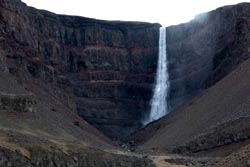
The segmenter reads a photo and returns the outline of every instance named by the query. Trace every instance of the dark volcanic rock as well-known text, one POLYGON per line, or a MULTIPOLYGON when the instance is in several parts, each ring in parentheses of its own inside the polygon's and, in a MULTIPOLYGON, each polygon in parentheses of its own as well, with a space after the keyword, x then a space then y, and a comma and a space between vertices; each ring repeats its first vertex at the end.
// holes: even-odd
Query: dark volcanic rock
POLYGON ((250 41, 250 4, 246 3, 243 3, 238 5, 222 7, 210 12, 199 15, 189 23, 173 26, 167 28, 167 46, 169 58, 169 66, 171 82, 170 99, 172 110, 205 88, 213 85, 233 70, 242 62, 250 57, 250 49, 249 45, 250 41))
POLYGON ((109 22, 80 17, 74 17, 58 15, 44 11, 40 11, 29 7, 17 0, 0 0, 0 49, 2 70, 7 70, 18 78, 22 82, 32 84, 39 82, 45 82, 48 86, 49 91, 54 92, 53 88, 49 85, 54 85, 62 91, 67 91, 74 95, 73 101, 76 103, 77 113, 108 136, 111 137, 118 137, 125 136, 135 129, 141 127, 141 120, 148 110, 148 103, 151 95, 152 85, 154 78, 154 74, 156 67, 158 48, 158 34, 159 24, 154 24, 135 22, 109 22))
POLYGON ((250 133, 250 109, 250 59, 242 63, 239 67, 213 86, 214 87, 209 88, 200 95, 194 98, 179 109, 171 113, 159 121, 153 123, 144 130, 137 134, 131 139, 136 143, 142 144, 139 149, 160 149, 166 151, 173 151, 176 153, 194 153, 206 155, 216 155, 218 154, 224 156, 249 143, 250 133))
POLYGON ((220 124, 215 127, 208 129, 207 132, 196 137, 190 141, 186 142, 184 146, 176 147, 173 151, 173 152, 178 153, 183 153, 181 154, 188 153, 194 153, 202 151, 216 148, 234 143, 238 143, 242 141, 246 140, 250 138, 250 130, 249 132, 250 127, 250 123, 249 118, 240 118, 235 120, 226 122, 227 123, 220 124))
POLYGON ((69 167, 153 167, 155 166, 151 160, 129 156, 113 156, 109 153, 102 152, 74 153, 65 153, 59 150, 53 152, 47 151, 40 147, 35 148, 29 150, 29 154, 26 155, 21 153, 20 151, 12 151, 5 148, 0 147, 0 166, 10 166, 21 167, 25 166, 30 167, 56 167, 60 166, 69 167))
MULTIPOLYGON (((126 136, 141 126, 141 121, 149 111, 149 101, 152 94, 152 85, 157 64, 158 48, 159 24, 153 24, 138 22, 111 22, 80 17, 74 17, 54 14, 46 11, 42 11, 28 7, 18 0, 0 0, 0 71, 10 71, 20 82, 30 86, 40 83, 47 83, 47 91, 52 95, 58 95, 58 90, 70 94, 72 98, 60 96, 61 101, 66 103, 70 100, 76 103, 76 112, 81 116, 108 136, 114 138, 126 136)), ((244 3, 239 5, 220 8, 212 12, 200 15, 190 23, 167 27, 167 45, 169 60, 169 67, 171 83, 170 100, 170 107, 174 109, 200 91, 212 85, 222 78, 235 68, 243 61, 249 58, 249 42, 250 37, 249 28, 250 4, 244 3)))
POLYGON ((35 108, 36 101, 35 101, 33 96, 31 95, 33 94, 12 94, 8 93, 0 92, 0 108, 4 110, 10 111, 23 112, 35 112, 36 109, 35 108))

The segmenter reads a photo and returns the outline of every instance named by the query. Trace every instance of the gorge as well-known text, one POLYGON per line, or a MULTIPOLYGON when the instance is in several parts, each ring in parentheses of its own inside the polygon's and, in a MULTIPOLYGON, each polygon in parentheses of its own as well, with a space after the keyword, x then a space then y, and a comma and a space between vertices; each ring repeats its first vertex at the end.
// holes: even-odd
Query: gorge
MULTIPOLYGON (((71 99, 71 108, 80 116, 105 134, 111 138, 117 138, 124 137, 141 127, 145 116, 149 114, 150 108, 150 100, 153 95, 154 80, 157 67, 159 36, 160 24, 155 24, 136 22, 111 22, 78 17, 58 15, 28 7, 18 0, 7 1, 1 0, 1 23, 1 45, 2 61, 13 76, 17 76, 18 81, 29 84, 44 83, 48 85, 46 89, 53 94, 60 97, 62 101, 69 103, 67 99, 71 99), (69 98, 63 98, 62 92, 67 92, 69 98), (21 64, 24 68, 18 68, 21 64)), ((247 29, 248 21, 243 18, 248 17, 249 4, 242 4, 220 8, 209 13, 201 14, 189 23, 166 28, 166 39, 168 54, 169 83, 170 82, 168 109, 173 110, 204 89, 212 85, 238 66, 242 62, 248 58, 247 35, 247 29)))
MULTIPOLYGON (((110 21, 99 20, 75 16, 58 15, 50 12, 29 7, 19 0, 0 0, 0 166, 9 163, 13 166, 54 166, 61 164, 67 166, 114 167, 149 167, 154 166, 151 155, 174 153, 189 155, 207 153, 212 154, 211 163, 217 162, 217 154, 222 153, 218 149, 233 145, 233 149, 247 144, 249 137, 249 84, 250 30, 250 3, 222 7, 207 13, 200 14, 193 20, 187 23, 163 28, 159 31, 161 25, 157 23, 110 21), (167 113, 169 114, 159 121, 154 121, 167 113), (154 103, 154 99, 159 99, 160 109, 158 104, 154 103), (145 122, 150 124, 141 130, 145 122), (130 152, 139 150, 134 154, 130 152)), ((233 152, 228 149, 223 156, 227 156, 233 152)), ((185 157, 177 162, 186 163, 185 157)))

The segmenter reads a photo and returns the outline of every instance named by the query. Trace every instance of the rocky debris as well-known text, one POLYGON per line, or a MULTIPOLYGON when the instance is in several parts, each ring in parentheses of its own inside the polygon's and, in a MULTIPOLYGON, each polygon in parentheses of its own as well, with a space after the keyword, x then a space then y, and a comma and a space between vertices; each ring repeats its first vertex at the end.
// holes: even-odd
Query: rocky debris
POLYGON ((204 151, 222 146, 228 145, 250 139, 250 122, 249 118, 238 118, 240 119, 233 120, 217 126, 208 130, 205 134, 202 134, 189 141, 183 146, 178 147, 173 150, 174 153, 183 153, 181 154, 188 153, 196 153, 202 151, 204 151))
POLYGON ((129 141, 129 142, 121 144, 121 148, 122 148, 130 152, 134 152, 136 149, 136 143, 133 141, 129 141))
POLYGON ((1 110, 4 110, 10 112, 12 111, 17 112, 21 112, 19 113, 26 112, 35 112, 36 110, 36 106, 35 108, 36 102, 33 95, 31 94, 14 94, 2 92, 0 92, 0 106, 1 110))
POLYGON ((172 154, 168 154, 170 155, 166 155, 150 156, 150 157, 153 161, 158 167, 195 167, 211 167, 219 161, 220 159, 213 157, 215 158, 201 157, 193 157, 183 156, 172 154))
MULTIPOLYGON (((186 153, 208 152, 217 149, 215 148, 225 147, 249 139, 249 129, 250 125, 249 122, 250 114, 249 110, 250 104, 250 60, 246 60, 235 70, 212 87, 208 89, 202 94, 194 98, 177 110, 169 114, 169 115, 157 122, 153 123, 140 132, 138 137, 136 136, 129 139, 137 142, 135 143, 143 143, 139 147, 141 150, 154 148, 167 151, 174 151, 177 153, 186 153)), ((236 148, 241 148, 239 144, 236 148)), ((231 152, 236 150, 234 148, 231 152)))
POLYGON ((72 167, 154 167, 154 165, 150 159, 137 155, 126 152, 120 151, 118 149, 114 150, 114 147, 108 147, 102 144, 102 150, 98 145, 95 140, 89 141, 85 139, 79 138, 75 138, 64 132, 64 134, 50 135, 48 131, 35 130, 34 127, 30 127, 24 130, 15 130, 17 129, 10 130, 10 127, 6 128, 2 128, 2 125, 0 125, 0 166, 3 167, 7 166, 14 167, 21 167, 25 166, 30 167, 36 166, 43 167, 55 167, 59 166, 72 167), (90 142, 94 143, 97 145, 91 146, 90 142), (59 136, 61 135, 65 137, 59 136))
MULTIPOLYGON (((142 126, 141 121, 148 112, 157 61, 158 49, 159 24, 153 24, 137 22, 111 22, 80 17, 58 15, 28 7, 19 0, 0 0, 0 71, 16 77, 17 83, 33 90, 39 98, 39 113, 29 114, 23 119, 16 117, 9 118, 11 114, 2 114, 0 117, 1 129, 11 129, 7 136, 11 136, 12 145, 3 145, 1 133, 0 166, 81 166, 100 167, 104 166, 125 167, 140 166, 147 167, 154 166, 148 158, 136 156, 113 154, 91 148, 92 152, 84 150, 75 151, 73 148, 84 145, 93 146, 97 148, 110 148, 104 141, 112 143, 95 129, 77 116, 80 116, 99 129, 106 135, 112 138, 118 138, 126 136, 142 126), (63 146, 63 150, 52 147, 48 149, 41 148, 42 144, 51 142, 63 146), (30 140, 13 135, 15 131, 20 131, 31 135, 30 140), (26 145, 31 140, 35 143, 25 148, 24 152, 20 146, 16 150, 16 144, 26 145), (65 139, 73 143, 69 149, 65 150, 65 139), (41 140, 32 140, 39 136, 41 140)), ((199 92, 203 92, 197 99, 185 104, 183 108, 171 113, 159 123, 143 135, 133 141, 121 146, 127 150, 133 151, 136 144, 145 142, 139 149, 148 148, 157 153, 161 148, 165 151, 172 151, 175 147, 177 152, 200 152, 241 141, 249 138, 249 76, 248 66, 239 66, 244 71, 234 75, 234 80, 228 80, 216 83, 249 58, 250 21, 250 4, 243 3, 238 5, 225 7, 198 16, 191 22, 167 28, 167 40, 171 86, 169 98, 171 111, 199 92), (202 90, 214 85, 207 92, 202 90)), ((31 112, 35 110, 36 102, 30 94, 4 93, 0 95, 1 111, 31 112)), ((209 166, 206 160, 192 160, 181 157, 172 159, 161 159, 166 163, 174 165, 197 166, 209 166)), ((250 164, 244 160, 244 164, 250 164)))
MULTIPOLYGON (((159 24, 153 24, 137 22, 111 22, 80 17, 63 16, 30 8, 18 0, 1 0, 0 21, 1 32, 0 49, 4 70, 9 72, 24 82, 44 82, 49 85, 49 90, 53 86, 73 94, 78 114, 111 138, 118 138, 126 136, 142 126, 141 121, 149 111, 149 103, 152 93, 152 86, 157 63, 158 49, 159 24)), ((249 32, 247 28, 249 4, 242 4, 237 6, 222 8, 200 16, 189 23, 167 28, 167 41, 171 83, 170 100, 172 110, 208 85, 212 85, 228 73, 244 60, 248 58, 248 52, 247 47, 249 32)))
POLYGON ((60 166, 71 167, 155 167, 151 160, 129 156, 115 155, 108 153, 102 152, 98 152, 70 153, 65 153, 61 151, 56 151, 50 152, 38 147, 30 150, 30 157, 23 156, 20 152, 16 151, 12 151, 5 148, 0 147, 0 166, 6 166, 24 167, 22 166, 31 167, 56 167, 60 166))
POLYGON ((250 160, 249 162, 250 156, 250 145, 248 145, 244 147, 235 152, 219 161, 218 163, 213 166, 216 167, 237 167, 235 166, 240 167, 246 167, 250 166, 250 160))
MULTIPOLYGON (((0 0, 0 37, 1 70, 9 72, 24 83, 30 84, 45 83, 49 92, 57 88, 62 92, 66 92, 73 95, 72 101, 76 106, 77 113, 105 134, 111 138, 120 138, 128 135, 142 127, 142 121, 148 113, 150 108, 149 103, 152 93, 155 73, 157 64, 158 50, 159 24, 154 24, 138 22, 103 21, 81 17, 74 17, 54 14, 46 11, 42 11, 28 7, 19 0, 0 0)), ((250 37, 249 22, 250 5, 246 2, 238 5, 223 7, 208 13, 199 15, 195 19, 188 23, 166 28, 167 34, 167 45, 171 85, 169 97, 171 111, 175 109, 195 95, 214 84, 228 74, 249 57, 249 41, 250 37)))

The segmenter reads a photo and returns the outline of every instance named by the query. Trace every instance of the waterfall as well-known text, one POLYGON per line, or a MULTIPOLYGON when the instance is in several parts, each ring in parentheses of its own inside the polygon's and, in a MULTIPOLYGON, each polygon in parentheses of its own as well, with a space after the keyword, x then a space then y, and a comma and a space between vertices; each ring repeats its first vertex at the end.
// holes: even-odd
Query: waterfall
POLYGON ((169 84, 168 65, 167 57, 166 38, 166 29, 163 27, 160 28, 159 43, 159 50, 158 61, 156 79, 153 96, 150 102, 151 106, 150 114, 146 121, 144 123, 145 125, 149 123, 162 117, 168 113, 167 95, 168 95, 169 84))

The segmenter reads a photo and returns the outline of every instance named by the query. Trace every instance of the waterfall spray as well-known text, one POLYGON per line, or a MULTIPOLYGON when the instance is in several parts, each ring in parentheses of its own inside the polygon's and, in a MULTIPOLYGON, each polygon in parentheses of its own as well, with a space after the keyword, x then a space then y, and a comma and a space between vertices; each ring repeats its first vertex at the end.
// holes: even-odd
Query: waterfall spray
POLYGON ((153 96, 150 103, 151 103, 151 108, 149 117, 145 121, 144 123, 145 125, 149 123, 162 117, 168 113, 167 95, 168 95, 169 84, 168 65, 167 57, 166 38, 166 29, 163 27, 160 28, 159 43, 159 50, 158 61, 156 79, 156 84, 155 84, 153 96))

